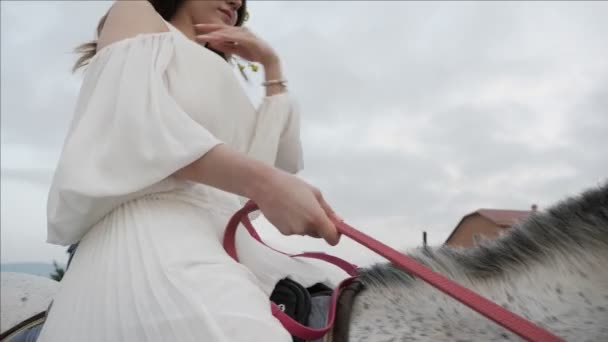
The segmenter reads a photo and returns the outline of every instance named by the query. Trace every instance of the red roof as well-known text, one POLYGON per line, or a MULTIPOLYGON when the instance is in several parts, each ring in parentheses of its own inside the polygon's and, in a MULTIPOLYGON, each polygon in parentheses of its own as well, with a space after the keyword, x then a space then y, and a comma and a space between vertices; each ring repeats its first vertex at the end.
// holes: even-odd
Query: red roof
POLYGON ((532 211, 512 210, 488 209, 480 209, 471 214, 476 213, 490 220, 496 224, 503 227, 509 227, 521 220, 524 219, 532 213, 532 211))
POLYGON ((479 209, 475 211, 464 216, 456 226, 449 236, 446 240, 446 244, 456 232, 460 226, 461 223, 468 217, 474 215, 478 215, 483 216, 502 228, 508 228, 533 213, 533 210, 514 210, 492 209, 479 209))

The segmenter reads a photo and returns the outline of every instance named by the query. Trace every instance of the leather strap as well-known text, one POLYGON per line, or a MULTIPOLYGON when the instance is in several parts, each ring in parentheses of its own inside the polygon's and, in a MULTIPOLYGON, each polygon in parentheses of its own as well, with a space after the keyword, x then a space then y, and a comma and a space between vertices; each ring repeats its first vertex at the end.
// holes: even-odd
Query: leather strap
POLYGON ((226 251, 234 260, 239 261, 236 249, 236 231, 241 223, 253 238, 268 247, 282 254, 292 257, 303 257, 317 259, 325 261, 335 265, 343 270, 350 275, 335 288, 332 293, 326 326, 318 329, 314 329, 301 324, 282 311, 275 303, 271 302, 271 309, 272 313, 291 334, 305 340, 315 340, 321 338, 331 330, 334 324, 336 313, 337 303, 341 290, 351 284, 356 278, 358 274, 358 270, 357 266, 337 257, 321 252, 310 252, 298 254, 288 254, 277 250, 263 242, 250 221, 248 214, 258 209, 252 201, 248 201, 245 206, 235 213, 229 221, 224 233, 223 246, 226 251))
POLYGON ((308 252, 297 254, 289 254, 278 250, 268 245, 262 240, 250 221, 248 214, 259 209, 257 207, 253 202, 249 201, 231 218, 225 230, 223 246, 226 251, 234 260, 239 261, 236 249, 236 231, 240 222, 246 229, 253 238, 265 246, 279 253, 292 257, 302 257, 323 260, 336 266, 343 270, 351 276, 355 276, 358 275, 358 267, 342 259, 323 252, 308 252))
MULTIPOLYGON (((556 336, 544 329, 447 278, 421 264, 417 261, 372 238, 343 222, 336 221, 334 223, 340 233, 352 239, 384 257, 397 266, 407 271, 507 329, 529 341, 555 342, 564 340, 556 336)), ((281 311, 276 304, 272 303, 272 313, 292 335, 309 340, 320 338, 330 330, 334 323, 337 303, 340 291, 354 280, 357 274, 357 267, 339 258, 323 253, 303 253, 291 256, 309 257, 327 261, 343 269, 351 276, 339 284, 332 294, 332 298, 326 327, 319 329, 313 329, 302 325, 281 311)), ((236 232, 240 222, 244 225, 251 236, 265 245, 250 222, 248 214, 258 209, 257 205, 253 201, 248 201, 243 208, 236 212, 229 221, 225 231, 223 245, 227 253, 238 262, 238 256, 236 250, 236 232)))
POLYGON ((544 329, 487 299, 440 274, 433 271, 412 258, 402 254, 390 247, 372 238, 350 226, 344 222, 336 222, 337 228, 340 232, 386 258, 394 264, 407 271, 476 311, 484 316, 525 339, 529 341, 555 342, 564 340, 556 336, 544 329))

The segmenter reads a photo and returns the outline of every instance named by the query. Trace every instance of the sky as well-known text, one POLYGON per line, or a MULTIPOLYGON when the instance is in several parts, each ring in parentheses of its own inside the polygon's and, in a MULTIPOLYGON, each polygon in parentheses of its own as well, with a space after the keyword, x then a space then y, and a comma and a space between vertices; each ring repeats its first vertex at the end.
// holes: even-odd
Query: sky
MULTIPOLYGON (((441 245, 463 216, 480 208, 528 210, 533 203, 543 210, 560 200, 606 181, 608 173, 608 36, 608 2, 512 2, 250 1, 250 29, 273 46, 281 57, 290 88, 301 108, 305 170, 298 175, 321 189, 330 204, 350 224, 402 251, 422 244, 422 232, 427 230, 429 245, 441 245)), ((66 262, 65 248, 46 244, 46 197, 79 90, 82 74, 70 74, 76 44, 92 39, 97 22, 112 3, 99 1, 1 1, 1 262, 66 262)), ((381 259, 344 237, 338 247, 330 248, 320 241, 301 237, 283 237, 263 220, 257 223, 268 241, 287 250, 327 250, 363 265, 381 259)), ((258 73, 243 87, 255 102, 263 95, 258 73)))

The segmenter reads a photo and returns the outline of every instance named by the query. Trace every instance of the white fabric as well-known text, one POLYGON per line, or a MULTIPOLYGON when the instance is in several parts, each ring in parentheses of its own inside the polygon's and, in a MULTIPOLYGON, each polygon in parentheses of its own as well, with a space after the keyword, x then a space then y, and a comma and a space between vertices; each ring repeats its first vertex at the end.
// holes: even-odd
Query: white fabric
POLYGON ((288 275, 308 286, 319 281, 331 282, 328 276, 311 264, 289 258, 261 246, 241 230, 237 239, 237 248, 243 264, 234 263, 224 252, 221 243, 224 225, 241 204, 237 196, 204 185, 178 181, 170 175, 222 142, 253 157, 294 173, 303 168, 299 133, 299 115, 288 93, 265 98, 261 106, 256 110, 226 62, 214 53, 189 40, 172 26, 170 32, 144 34, 112 44, 99 51, 88 67, 73 120, 55 175, 48 201, 48 242, 65 245, 81 241, 73 261, 63 281, 39 341, 43 341, 290 341, 290 337, 271 314, 268 298, 277 281, 288 275))

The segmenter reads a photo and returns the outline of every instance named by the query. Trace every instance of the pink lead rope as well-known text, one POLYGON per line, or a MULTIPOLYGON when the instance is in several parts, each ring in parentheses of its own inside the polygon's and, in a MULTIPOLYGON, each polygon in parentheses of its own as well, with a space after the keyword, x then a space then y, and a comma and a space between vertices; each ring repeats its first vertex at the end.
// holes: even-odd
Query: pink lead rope
MULTIPOLYGON (((415 260, 372 238, 343 222, 334 222, 339 232, 386 258, 394 264, 426 282, 512 332, 529 341, 555 342, 564 340, 556 336, 544 329, 447 278, 440 274, 433 271, 415 260)), ((333 293, 326 327, 319 329, 313 329, 302 325, 280 310, 276 304, 272 303, 272 313, 292 335, 307 340, 313 340, 323 337, 333 326, 338 297, 341 290, 355 279, 357 275, 357 267, 339 258, 323 253, 303 253, 289 256, 314 258, 329 262, 341 268, 351 276, 340 283, 333 293)), ((236 247, 236 231, 241 222, 253 238, 267 246, 260 238, 249 220, 248 214, 259 209, 254 202, 249 201, 244 207, 235 213, 228 223, 224 235, 223 246, 227 253, 238 262, 236 247)))

